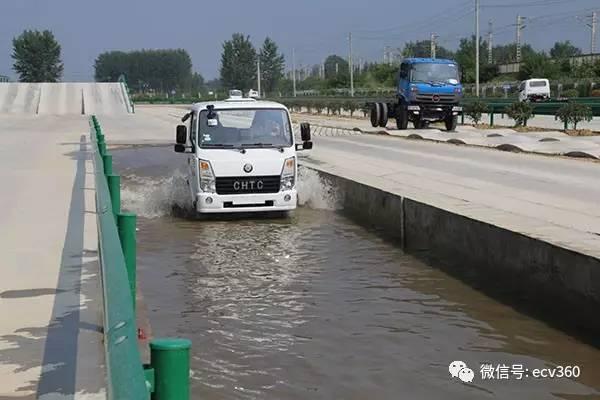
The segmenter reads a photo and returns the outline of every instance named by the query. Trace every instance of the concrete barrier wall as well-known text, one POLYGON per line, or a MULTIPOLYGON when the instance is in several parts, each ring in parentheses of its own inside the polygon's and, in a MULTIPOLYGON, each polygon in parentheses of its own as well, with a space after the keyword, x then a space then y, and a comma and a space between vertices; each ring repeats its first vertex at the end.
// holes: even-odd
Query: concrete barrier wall
POLYGON ((122 83, 0 83, 0 113, 54 115, 71 115, 78 114, 117 115, 130 113, 128 94, 122 88, 122 83))
POLYGON ((600 333, 600 321, 597 317, 597 311, 600 304, 600 260, 495 226, 459 215, 416 201, 317 170, 322 178, 341 192, 343 200, 343 212, 358 222, 375 228, 399 243, 409 253, 429 261, 474 286, 482 288, 486 293, 512 305, 524 312, 535 315, 568 330, 590 334, 600 333))

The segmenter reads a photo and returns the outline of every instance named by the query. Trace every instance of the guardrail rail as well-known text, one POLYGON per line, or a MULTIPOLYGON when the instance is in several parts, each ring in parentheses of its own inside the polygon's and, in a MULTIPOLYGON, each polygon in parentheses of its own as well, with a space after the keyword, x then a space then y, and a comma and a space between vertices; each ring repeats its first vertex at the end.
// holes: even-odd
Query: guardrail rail
POLYGON ((113 174, 112 157, 107 150, 105 138, 97 118, 93 115, 90 120, 95 175, 97 224, 104 310, 104 339, 107 386, 107 399, 112 400, 189 400, 189 355, 191 343, 186 339, 153 339, 150 343, 150 364, 143 365, 138 344, 136 313, 136 215, 128 213, 122 213, 120 209, 120 177, 113 174))

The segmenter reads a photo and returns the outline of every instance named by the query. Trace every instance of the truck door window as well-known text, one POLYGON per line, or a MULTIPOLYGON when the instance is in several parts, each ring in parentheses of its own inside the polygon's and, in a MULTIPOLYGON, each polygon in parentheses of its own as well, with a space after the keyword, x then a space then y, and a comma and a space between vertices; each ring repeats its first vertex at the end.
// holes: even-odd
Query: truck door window
POLYGON ((407 79, 408 77, 408 64, 404 63, 402 65, 401 63, 400 74, 400 79, 407 79))

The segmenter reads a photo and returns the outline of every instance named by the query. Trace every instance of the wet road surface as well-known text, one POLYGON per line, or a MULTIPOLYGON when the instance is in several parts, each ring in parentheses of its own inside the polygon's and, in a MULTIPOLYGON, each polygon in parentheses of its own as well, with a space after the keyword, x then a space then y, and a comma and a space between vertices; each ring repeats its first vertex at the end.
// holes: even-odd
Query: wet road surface
POLYGON ((473 289, 436 268, 403 253, 398 247, 347 219, 323 193, 332 192, 307 173, 300 179, 306 205, 288 218, 273 219, 265 218, 202 221, 171 212, 173 205, 186 208, 186 188, 181 174, 177 170, 185 161, 166 147, 114 151, 115 165, 124 178, 123 205, 140 216, 138 238, 138 276, 155 336, 180 336, 192 339, 192 398, 229 399, 438 399, 589 399, 600 398, 600 352, 473 289), (510 370, 508 379, 482 380, 481 364, 521 365, 530 372, 520 380, 510 370), (576 379, 535 379, 531 375, 533 369, 557 366, 579 366, 582 375, 576 379), (475 374, 472 384, 450 377, 447 366, 456 359, 465 362, 475 374))

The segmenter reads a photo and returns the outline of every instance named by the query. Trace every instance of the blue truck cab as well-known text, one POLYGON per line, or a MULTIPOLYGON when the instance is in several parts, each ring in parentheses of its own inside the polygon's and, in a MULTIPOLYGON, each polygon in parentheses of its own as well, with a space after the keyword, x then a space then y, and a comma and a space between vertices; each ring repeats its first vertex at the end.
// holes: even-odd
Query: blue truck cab
POLYGON ((396 118, 397 129, 406 129, 410 120, 416 129, 424 128, 431 122, 444 122, 447 130, 451 131, 456 129, 458 116, 462 111, 460 104, 463 94, 463 88, 459 80, 460 75, 458 65, 455 61, 444 59, 420 58, 406 58, 401 64, 398 76, 398 82, 396 100, 391 103, 374 103, 371 108, 371 122, 374 127, 386 127, 389 118, 396 118))

